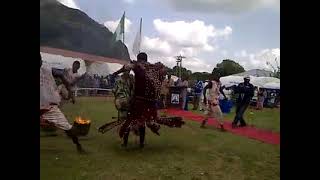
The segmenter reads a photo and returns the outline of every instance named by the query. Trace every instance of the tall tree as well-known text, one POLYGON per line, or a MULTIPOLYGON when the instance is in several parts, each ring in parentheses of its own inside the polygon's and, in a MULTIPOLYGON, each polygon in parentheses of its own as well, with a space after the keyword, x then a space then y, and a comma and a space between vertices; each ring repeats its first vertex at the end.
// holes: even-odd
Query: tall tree
POLYGON ((229 59, 224 59, 220 64, 219 62, 213 70, 212 73, 213 76, 219 76, 221 77, 230 75, 240 73, 245 72, 245 70, 241 65, 234 61, 229 59))
MULTIPOLYGON (((183 67, 182 67, 181 71, 181 75, 182 77, 189 76, 189 78, 192 74, 192 71, 187 69, 183 67)), ((173 73, 175 76, 179 76, 178 72, 179 74, 179 68, 181 67, 175 66, 171 69, 173 70, 173 73)))
POLYGON ((190 79, 195 80, 199 80, 204 81, 210 79, 210 75, 211 77, 212 75, 211 73, 203 72, 196 72, 192 74, 190 79))
POLYGON ((276 67, 271 64, 271 63, 267 61, 267 65, 269 65, 273 70, 273 77, 279 78, 280 80, 280 66, 277 60, 277 58, 275 58, 275 61, 274 59, 276 66, 276 67))

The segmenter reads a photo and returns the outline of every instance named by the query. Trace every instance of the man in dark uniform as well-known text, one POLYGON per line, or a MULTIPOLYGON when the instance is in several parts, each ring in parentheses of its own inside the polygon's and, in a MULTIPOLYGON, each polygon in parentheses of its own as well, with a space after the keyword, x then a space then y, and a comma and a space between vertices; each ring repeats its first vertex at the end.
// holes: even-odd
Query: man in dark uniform
POLYGON ((246 123, 244 119, 243 120, 243 116, 246 110, 249 105, 251 100, 254 95, 254 87, 250 82, 250 78, 251 77, 247 76, 244 78, 244 82, 233 88, 234 92, 234 93, 239 94, 236 104, 236 115, 233 122, 232 121, 232 126, 233 128, 237 127, 238 122, 240 121, 240 127, 242 127, 246 126, 246 123))

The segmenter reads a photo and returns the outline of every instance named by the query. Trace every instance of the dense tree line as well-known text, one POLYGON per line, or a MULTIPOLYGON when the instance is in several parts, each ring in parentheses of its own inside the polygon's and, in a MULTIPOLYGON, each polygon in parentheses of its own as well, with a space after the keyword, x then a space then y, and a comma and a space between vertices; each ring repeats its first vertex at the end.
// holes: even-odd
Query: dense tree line
MULTIPOLYGON (((181 72, 181 76, 183 77, 188 76, 190 80, 202 80, 202 81, 206 80, 211 79, 215 76, 219 76, 221 77, 239 73, 245 72, 245 69, 239 64, 234 61, 229 59, 225 59, 220 63, 218 63, 211 73, 205 72, 194 72, 194 74, 191 70, 185 69, 187 68, 182 67, 181 72)), ((168 73, 176 76, 179 77, 179 67, 175 66, 172 69, 168 67, 166 67, 168 73)))

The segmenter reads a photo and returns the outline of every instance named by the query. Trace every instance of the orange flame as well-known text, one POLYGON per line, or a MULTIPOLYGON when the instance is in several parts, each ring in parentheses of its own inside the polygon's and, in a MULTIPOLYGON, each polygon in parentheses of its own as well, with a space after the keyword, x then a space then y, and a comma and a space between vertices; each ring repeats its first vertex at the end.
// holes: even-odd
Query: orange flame
POLYGON ((79 116, 80 117, 76 117, 75 122, 79 124, 90 124, 91 121, 89 120, 84 119, 79 116))

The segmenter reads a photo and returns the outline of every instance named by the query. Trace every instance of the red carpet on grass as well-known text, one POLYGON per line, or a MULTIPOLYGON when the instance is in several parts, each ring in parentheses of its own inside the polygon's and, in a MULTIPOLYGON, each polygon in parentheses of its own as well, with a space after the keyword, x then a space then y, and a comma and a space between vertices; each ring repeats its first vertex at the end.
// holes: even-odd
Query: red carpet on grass
MULTIPOLYGON (((255 128, 250 126, 238 128, 232 128, 231 126, 231 122, 229 121, 225 121, 224 123, 224 127, 227 131, 237 135, 243 136, 257 140, 267 143, 272 144, 280 144, 280 134, 278 133, 260 129, 255 128)), ((199 115, 189 111, 184 111, 177 109, 168 109, 166 112, 171 115, 183 117, 183 118, 192 120, 197 121, 201 123, 204 118, 204 116, 203 115, 199 115)), ((210 118, 208 122, 208 125, 212 125, 216 127, 218 127, 219 124, 218 124, 217 120, 210 118)))

